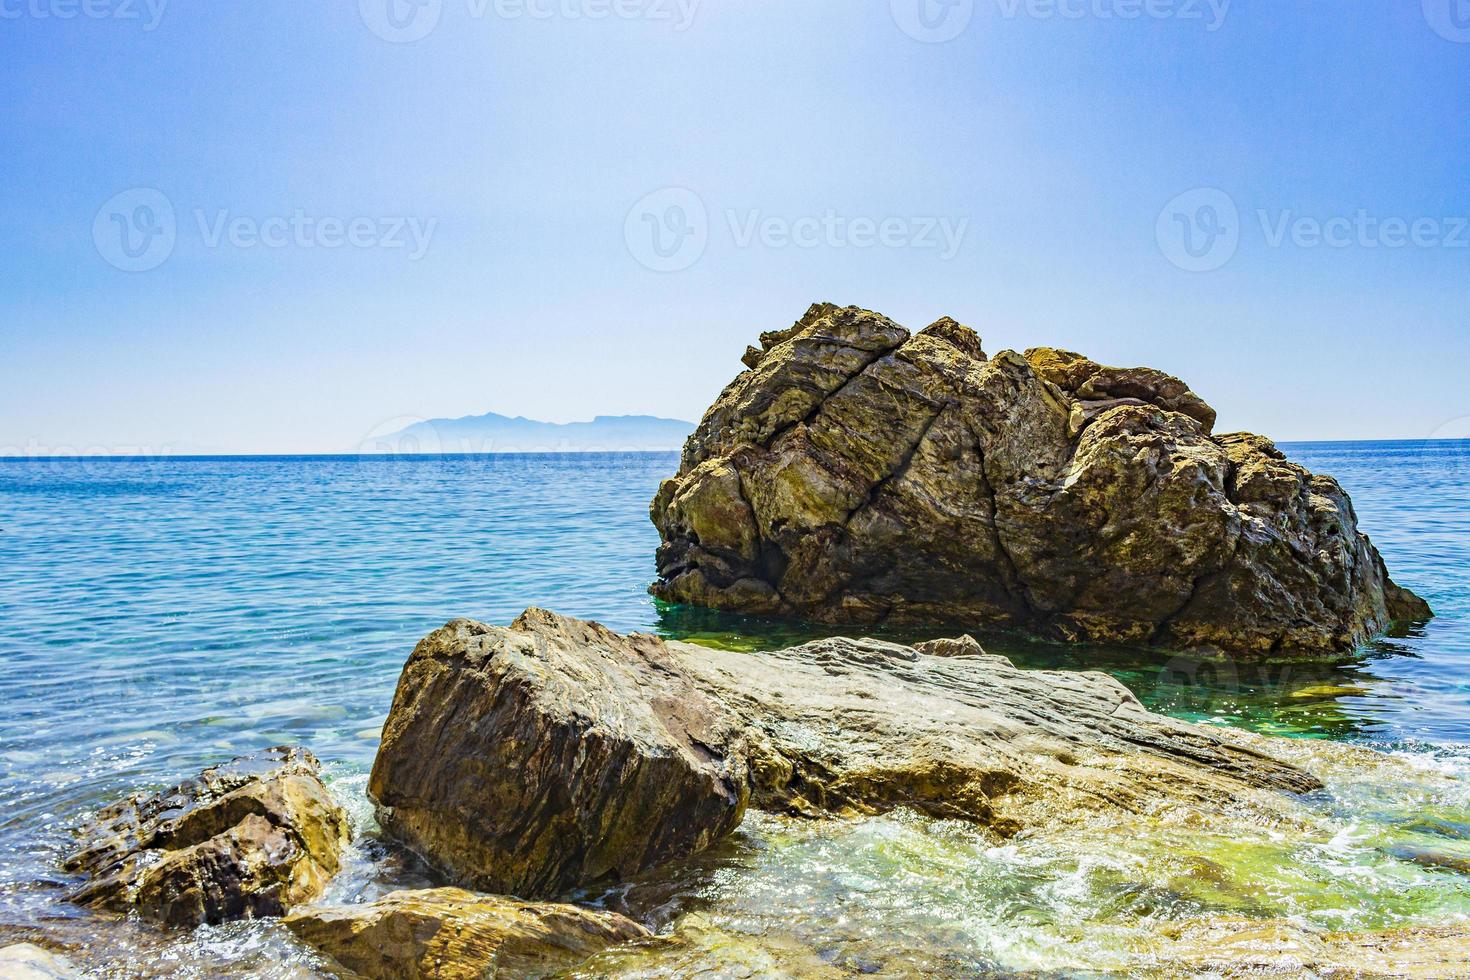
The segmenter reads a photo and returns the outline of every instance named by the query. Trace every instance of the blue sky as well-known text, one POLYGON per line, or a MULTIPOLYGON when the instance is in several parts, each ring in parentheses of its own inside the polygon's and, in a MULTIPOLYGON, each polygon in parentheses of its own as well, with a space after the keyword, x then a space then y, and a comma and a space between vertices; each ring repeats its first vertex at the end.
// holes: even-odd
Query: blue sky
POLYGON ((923 0, 831 0, 418 0, 319 3, 266 0, 0 0, 0 255, 0 452, 194 447, 244 452, 339 451, 415 418, 498 411, 560 422, 623 412, 696 418, 735 372, 745 344, 820 300, 867 305, 916 329, 946 313, 979 329, 988 348, 1064 345, 1110 363, 1155 365, 1183 377, 1220 410, 1221 424, 1287 439, 1470 436, 1470 3, 1465 0, 1215 0, 923 0))

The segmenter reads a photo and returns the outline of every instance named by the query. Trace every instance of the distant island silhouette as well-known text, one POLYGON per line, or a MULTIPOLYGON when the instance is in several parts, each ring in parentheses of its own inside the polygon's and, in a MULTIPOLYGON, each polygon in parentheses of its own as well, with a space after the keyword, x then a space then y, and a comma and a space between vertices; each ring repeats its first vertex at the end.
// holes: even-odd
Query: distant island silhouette
POLYGON ((418 454, 677 451, 695 428, 692 422, 649 416, 600 416, 585 422, 555 423, 488 413, 477 416, 425 420, 381 436, 368 437, 357 451, 364 454, 418 454))

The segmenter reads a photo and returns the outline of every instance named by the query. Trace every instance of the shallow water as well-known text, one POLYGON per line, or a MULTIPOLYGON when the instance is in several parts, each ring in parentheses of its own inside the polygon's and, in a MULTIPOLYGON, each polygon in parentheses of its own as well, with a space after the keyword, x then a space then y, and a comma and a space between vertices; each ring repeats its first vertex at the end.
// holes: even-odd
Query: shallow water
MULTIPOLYGON (((69 880, 53 869, 71 826, 92 806, 272 743, 303 742, 326 762, 336 790, 371 825, 360 792, 399 669, 416 639, 456 615, 506 623, 528 604, 706 643, 752 649, 806 639, 823 631, 655 606, 646 594, 657 538, 645 510, 659 479, 675 469, 673 454, 544 457, 0 461, 0 853, 0 941, 41 933, 101 972, 194 975, 313 975, 320 966, 269 925, 245 924, 178 937, 96 919, 58 900, 69 880)), ((1343 482, 1397 579, 1426 596, 1440 616, 1409 636, 1381 641, 1341 664, 1242 665, 1120 649, 1063 647, 1006 636, 983 636, 987 648, 1029 666, 1101 667, 1117 675, 1157 711, 1265 732, 1355 741, 1391 749, 1414 763, 1406 774, 1312 759, 1331 771, 1329 791, 1306 803, 1300 827, 1101 827, 1069 841, 1025 840, 997 848, 969 828, 903 815, 818 826, 759 818, 703 865, 623 895, 631 910, 688 938, 693 963, 740 955, 800 973, 816 961, 838 971, 1122 970, 1149 958, 1158 924, 1216 915, 1285 916, 1322 928, 1369 928, 1470 917, 1470 878, 1404 861, 1404 847, 1432 848, 1470 857, 1470 802, 1463 787, 1470 747, 1470 443, 1359 443, 1286 446, 1292 457, 1343 482)), ((368 841, 332 897, 371 895, 413 877, 368 841)), ((665 949, 633 970, 680 959, 665 949)))

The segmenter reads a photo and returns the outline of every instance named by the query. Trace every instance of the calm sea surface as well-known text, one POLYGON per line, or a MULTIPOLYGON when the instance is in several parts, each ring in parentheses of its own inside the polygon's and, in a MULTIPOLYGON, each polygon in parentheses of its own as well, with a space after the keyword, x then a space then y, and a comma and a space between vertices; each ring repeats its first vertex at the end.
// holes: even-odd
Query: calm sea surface
MULTIPOLYGON (((305 743, 328 765, 337 793, 360 807, 360 793, 400 668, 418 638, 455 616, 505 624, 528 605, 705 643, 752 649, 805 639, 820 632, 732 617, 659 609, 646 594, 658 538, 646 515, 656 485, 678 464, 675 454, 448 458, 235 458, 0 462, 0 942, 36 935, 68 945, 94 968, 182 975, 256 971, 283 959, 279 937, 253 927, 215 930, 203 945, 169 945, 140 927, 116 926, 91 950, 77 944, 104 926, 58 899, 70 880, 54 869, 70 828, 87 810, 136 788, 158 786, 225 759, 277 743, 305 743)), ((1054 646, 1006 636, 983 636, 987 648, 1032 666, 1103 667, 1118 676, 1158 711, 1266 732, 1367 742, 1444 769, 1470 759, 1470 443, 1295 444, 1283 447, 1295 460, 1341 480, 1397 580, 1427 597, 1439 617, 1407 636, 1382 640, 1340 664, 1239 665, 1127 650, 1054 646)), ((812 874, 800 856, 817 845, 795 831, 793 849, 730 858, 752 874, 812 874), (788 854, 798 870, 770 870, 771 853, 788 854)), ((1424 886, 1435 915, 1470 916, 1470 879, 1440 874, 1424 886)), ((984 878, 969 841, 909 859, 984 878)), ((939 839, 945 834, 899 818, 851 830, 888 840, 939 839)), ((368 848, 353 881, 372 878, 382 857, 368 848)), ((901 873, 854 865, 848 877, 901 873)), ((903 915, 890 909, 882 921, 899 932, 903 915)), ((1399 921, 1386 904, 1376 924, 1399 921)))

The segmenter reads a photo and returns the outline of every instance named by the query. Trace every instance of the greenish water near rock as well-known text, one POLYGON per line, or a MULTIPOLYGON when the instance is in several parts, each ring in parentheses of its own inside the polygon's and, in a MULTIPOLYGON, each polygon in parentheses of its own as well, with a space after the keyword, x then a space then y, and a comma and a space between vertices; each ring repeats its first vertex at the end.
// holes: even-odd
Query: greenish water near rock
MULTIPOLYGON (((739 649, 784 645, 832 631, 655 606, 646 594, 657 539, 645 511, 672 454, 546 457, 0 461, 0 797, 0 941, 38 937, 70 947, 93 969, 168 975, 312 975, 320 966, 269 924, 242 924, 180 936, 98 919, 60 901, 69 880, 54 869, 70 828, 88 808, 271 743, 302 742, 324 759, 337 791, 371 827, 360 793, 400 667, 416 639, 456 615, 506 623, 530 603, 632 629, 739 649)), ((1397 579, 1429 598, 1437 620, 1336 664, 1215 662, 1144 651, 1055 646, 1012 636, 981 636, 988 649, 1026 666, 1108 669, 1157 711, 1251 731, 1301 736, 1292 749, 1329 782, 1285 828, 1255 821, 1251 814, 1161 816, 1129 827, 1103 823, 1065 838, 989 842, 971 828, 904 815, 809 825, 759 816, 725 847, 677 873, 604 898, 668 929, 680 945, 608 960, 607 972, 632 975, 728 961, 730 971, 953 973, 1031 970, 1073 976, 1123 973, 1166 956, 1165 927, 1226 916, 1291 920, 1322 929, 1369 929, 1470 919, 1470 877, 1453 869, 1470 854, 1470 444, 1360 443, 1285 446, 1300 463, 1340 478, 1397 579), (1393 752, 1394 766, 1363 765, 1335 743, 1363 743, 1393 752)), ((332 894, 339 899, 373 894, 422 875, 366 839, 332 894)))

